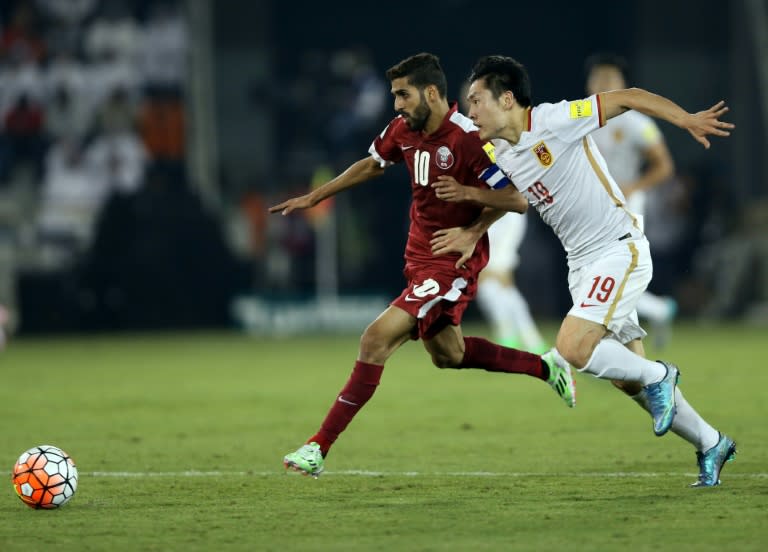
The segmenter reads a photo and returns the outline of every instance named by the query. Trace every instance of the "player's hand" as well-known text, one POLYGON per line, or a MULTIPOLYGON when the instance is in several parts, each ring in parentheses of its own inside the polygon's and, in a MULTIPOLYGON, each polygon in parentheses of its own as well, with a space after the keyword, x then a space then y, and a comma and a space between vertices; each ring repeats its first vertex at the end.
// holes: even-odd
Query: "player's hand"
POLYGON ((312 194, 305 194, 305 195, 293 198, 271 207, 268 209, 270 213, 282 212, 282 215, 286 215, 297 209, 304 209, 312 207, 315 205, 310 196, 312 194))
POLYGON ((722 116, 727 113, 729 109, 722 100, 708 109, 691 115, 685 125, 685 127, 693 137, 697 141, 703 145, 708 150, 711 142, 705 137, 709 135, 720 136, 730 136, 729 130, 736 128, 734 124, 718 120, 722 116))
POLYGON ((436 256, 441 256, 452 253, 458 253, 460 257, 455 264, 455 269, 464 268, 464 264, 470 259, 475 249, 476 244, 479 238, 476 234, 465 228, 459 227, 437 230, 430 241, 432 254, 436 256))
POLYGON ((451 202, 458 202, 471 200, 470 195, 472 188, 461 184, 451 176, 442 175, 430 185, 435 191, 436 195, 439 199, 451 202))

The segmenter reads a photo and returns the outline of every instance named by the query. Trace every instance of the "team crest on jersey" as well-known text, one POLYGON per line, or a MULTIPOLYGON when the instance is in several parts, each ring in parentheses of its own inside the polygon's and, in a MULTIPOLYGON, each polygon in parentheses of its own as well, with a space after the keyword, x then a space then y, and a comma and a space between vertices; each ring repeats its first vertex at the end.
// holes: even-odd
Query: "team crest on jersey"
POLYGON ((446 170, 453 166, 455 159, 453 154, 450 149, 446 146, 441 146, 436 153, 436 159, 435 161, 438 167, 444 170, 446 170))
POLYGON ((544 141, 541 141, 532 148, 532 152, 536 155, 539 161, 544 167, 548 167, 552 164, 553 158, 544 141))

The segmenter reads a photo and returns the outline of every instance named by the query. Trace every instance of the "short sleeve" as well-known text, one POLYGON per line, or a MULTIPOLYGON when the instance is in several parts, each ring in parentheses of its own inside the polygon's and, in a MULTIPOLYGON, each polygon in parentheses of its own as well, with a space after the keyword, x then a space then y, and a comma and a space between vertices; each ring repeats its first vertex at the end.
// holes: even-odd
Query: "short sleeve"
POLYGON ((368 150, 372 157, 383 167, 403 161, 402 151, 399 145, 399 141, 397 137, 398 133, 397 131, 399 119, 394 119, 385 128, 374 140, 368 150))
POLYGON ((560 139, 567 142, 575 142, 604 125, 603 116, 601 110, 599 95, 594 95, 587 98, 578 100, 564 100, 555 104, 540 104, 536 110, 538 115, 533 122, 534 127, 541 124, 553 133, 560 139))

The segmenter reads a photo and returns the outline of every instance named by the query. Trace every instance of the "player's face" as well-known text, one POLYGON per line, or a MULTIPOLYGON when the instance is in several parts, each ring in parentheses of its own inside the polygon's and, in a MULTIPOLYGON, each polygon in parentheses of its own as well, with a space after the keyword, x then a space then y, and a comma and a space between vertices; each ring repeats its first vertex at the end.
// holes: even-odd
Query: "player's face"
POLYGON ((587 93, 591 95, 612 90, 623 89, 627 87, 621 71, 617 67, 610 65, 597 65, 591 69, 587 79, 587 93))
POLYGON ((498 99, 494 98, 490 90, 486 87, 483 79, 478 79, 471 83, 467 96, 467 102, 469 106, 468 116, 478 128, 479 132, 479 137, 484 140, 500 137, 502 129, 505 127, 506 123, 503 110, 498 99))
POLYGON ((394 104, 394 108, 397 113, 403 116, 409 128, 415 131, 420 131, 424 129, 431 113, 431 110, 422 91, 409 84, 407 78, 398 78, 391 81, 391 92, 395 99, 394 104))

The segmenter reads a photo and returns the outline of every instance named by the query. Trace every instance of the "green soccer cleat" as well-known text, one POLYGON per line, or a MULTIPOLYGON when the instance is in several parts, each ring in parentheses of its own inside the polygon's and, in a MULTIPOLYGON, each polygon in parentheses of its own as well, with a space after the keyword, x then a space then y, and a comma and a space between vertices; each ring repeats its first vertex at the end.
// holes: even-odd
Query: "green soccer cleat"
POLYGON ((553 348, 541 356, 542 360, 548 365, 550 374, 547 382, 565 402, 568 407, 573 408, 576 403, 576 390, 570 365, 557 352, 555 348, 553 348))
POLYGON ((704 452, 697 452, 697 461, 700 471, 698 480, 690 486, 692 487, 712 487, 720 484, 719 475, 723 468, 725 463, 734 459, 736 452, 736 443, 726 435, 720 434, 720 438, 717 444, 704 452))
POLYGON ((297 451, 285 455, 283 462, 286 469, 290 469, 316 478, 324 471, 324 459, 321 452, 319 443, 311 442, 300 447, 297 451))

